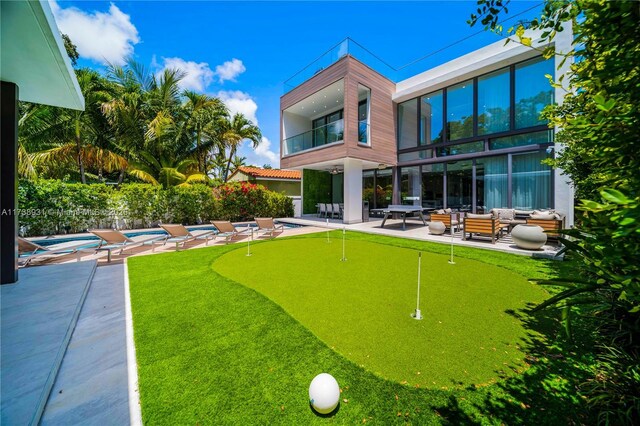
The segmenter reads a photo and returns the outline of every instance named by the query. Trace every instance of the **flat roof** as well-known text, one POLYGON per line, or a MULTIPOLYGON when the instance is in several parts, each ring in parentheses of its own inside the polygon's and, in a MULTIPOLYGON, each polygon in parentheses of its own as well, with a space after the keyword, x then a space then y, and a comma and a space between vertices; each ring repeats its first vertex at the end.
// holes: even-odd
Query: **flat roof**
POLYGON ((28 1, 0 1, 0 40, 1 44, 0 65, 0 80, 18 85, 19 100, 79 110, 84 110, 84 99, 49 4, 46 0, 32 0, 28 1))

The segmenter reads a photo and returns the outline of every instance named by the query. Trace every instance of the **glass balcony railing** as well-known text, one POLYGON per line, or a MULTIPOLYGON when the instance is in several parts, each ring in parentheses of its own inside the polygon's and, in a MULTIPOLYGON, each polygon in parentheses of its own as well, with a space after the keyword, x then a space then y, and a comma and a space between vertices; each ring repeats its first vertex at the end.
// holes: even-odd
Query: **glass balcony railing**
POLYGON ((285 139, 286 155, 290 155, 336 142, 339 142, 343 140, 344 130, 344 120, 341 119, 328 124, 289 138, 285 139))
POLYGON ((287 93, 304 82, 341 59, 345 56, 350 55, 362 62, 393 81, 395 81, 395 76, 396 70, 381 59, 362 46, 348 37, 323 54, 284 82, 284 93, 287 93))
POLYGON ((363 120, 358 122, 358 142, 364 144, 368 144, 369 142, 369 125, 367 124, 367 120, 363 120))

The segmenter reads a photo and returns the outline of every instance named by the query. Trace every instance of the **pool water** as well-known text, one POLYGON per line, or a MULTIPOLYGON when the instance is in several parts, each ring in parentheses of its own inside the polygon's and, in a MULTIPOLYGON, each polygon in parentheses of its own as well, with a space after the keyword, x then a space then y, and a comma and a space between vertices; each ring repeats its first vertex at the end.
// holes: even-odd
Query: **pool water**
MULTIPOLYGON (((97 246, 99 239, 93 235, 88 236, 82 236, 70 238, 52 238, 36 240, 32 240, 35 243, 44 247, 56 244, 74 241, 87 241, 87 246, 82 248, 89 248, 97 246)), ((128 237, 134 237, 142 235, 168 235, 164 230, 146 230, 144 231, 132 232, 124 232, 122 233, 128 237)), ((190 231, 205 230, 216 230, 215 226, 207 226, 191 227, 187 226, 186 228, 190 231)), ((302 227, 305 225, 300 225, 283 222, 276 222, 284 225, 285 229, 289 229, 302 227)), ((254 228, 258 226, 254 222, 248 225, 254 228)), ((236 225, 240 228, 246 227, 248 224, 236 225)))

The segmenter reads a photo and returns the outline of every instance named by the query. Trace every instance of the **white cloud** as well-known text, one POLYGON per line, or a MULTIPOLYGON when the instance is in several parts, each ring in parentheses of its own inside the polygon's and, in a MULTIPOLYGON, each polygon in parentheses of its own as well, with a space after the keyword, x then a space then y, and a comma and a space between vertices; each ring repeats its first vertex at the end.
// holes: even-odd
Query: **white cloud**
POLYGON ((68 35, 77 48, 80 56, 104 64, 112 63, 118 65, 122 65, 127 57, 133 54, 135 44, 139 43, 140 39, 136 28, 132 23, 129 15, 125 14, 115 5, 111 3, 108 12, 86 12, 74 7, 62 8, 54 1, 50 2, 58 26, 61 32, 68 35))
POLYGON ((272 165, 279 164, 279 156, 274 152, 270 150, 271 146, 271 141, 267 138, 263 136, 261 141, 259 145, 254 149, 255 153, 260 157, 267 158, 272 165))
POLYGON ((227 80, 232 81, 236 81, 236 77, 240 74, 244 72, 246 68, 241 60, 234 58, 230 61, 226 61, 221 65, 216 66, 215 73, 218 76, 220 84, 227 80))
POLYGON ((216 96, 224 102, 232 116, 236 113, 242 113, 245 117, 253 122, 253 124, 258 125, 258 121, 256 115, 257 109, 258 107, 256 103, 249 94, 241 91, 219 91, 216 96))
POLYGON ((175 57, 171 58, 163 58, 163 64, 162 69, 155 74, 159 77, 166 68, 182 70, 185 74, 185 75, 179 84, 182 89, 189 90, 193 90, 199 92, 203 92, 212 81, 214 76, 214 74, 207 63, 202 62, 197 64, 195 61, 186 61, 182 58, 175 57))

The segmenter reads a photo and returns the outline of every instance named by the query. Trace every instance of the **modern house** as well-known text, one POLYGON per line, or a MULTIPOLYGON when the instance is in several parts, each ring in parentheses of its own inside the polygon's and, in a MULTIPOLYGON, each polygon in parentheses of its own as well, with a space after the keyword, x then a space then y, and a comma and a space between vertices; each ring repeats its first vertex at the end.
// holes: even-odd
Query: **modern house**
POLYGON ((288 196, 297 197, 301 196, 301 171, 297 170, 266 169, 255 167, 241 166, 229 177, 229 181, 249 182, 262 185, 272 191, 282 193, 288 196))
POLYGON ((372 209, 397 204, 421 205, 424 210, 451 208, 480 214, 493 208, 536 209, 553 209, 566 213, 566 226, 573 225, 573 192, 567 177, 542 162, 563 148, 554 142, 554 131, 540 115, 546 105, 562 102, 565 90, 551 87, 546 74, 556 79, 569 69, 559 52, 568 51, 572 40, 570 30, 557 35, 553 43, 556 55, 548 59, 543 58, 539 32, 530 34, 534 48, 515 42, 500 41, 403 80, 395 82, 362 61, 346 46, 341 46, 336 57, 281 97, 281 167, 303 171, 302 193, 304 213, 316 213, 316 203, 344 202, 344 223, 355 223, 363 220, 363 201, 372 209))

